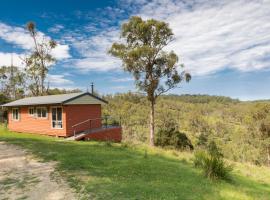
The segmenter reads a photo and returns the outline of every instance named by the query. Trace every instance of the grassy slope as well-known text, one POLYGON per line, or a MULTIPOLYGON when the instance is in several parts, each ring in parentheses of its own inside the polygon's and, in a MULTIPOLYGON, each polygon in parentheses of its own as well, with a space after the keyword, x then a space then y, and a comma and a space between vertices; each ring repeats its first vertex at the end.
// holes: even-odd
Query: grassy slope
POLYGON ((58 161, 58 170, 64 174, 70 182, 72 186, 78 189, 85 188, 85 192, 96 199, 201 199, 241 199, 245 200, 252 199, 269 199, 270 195, 270 170, 263 167, 257 167, 250 165, 235 164, 234 179, 232 183, 220 182, 212 182, 204 178, 198 170, 193 168, 189 161, 192 155, 186 153, 180 153, 172 151, 166 151, 158 149, 147 149, 147 156, 145 159, 145 149, 148 147, 126 147, 120 144, 106 145, 106 143, 90 142, 72 142, 50 137, 16 133, 11 133, 0 127, 0 141, 4 141, 24 147, 45 161, 58 161))

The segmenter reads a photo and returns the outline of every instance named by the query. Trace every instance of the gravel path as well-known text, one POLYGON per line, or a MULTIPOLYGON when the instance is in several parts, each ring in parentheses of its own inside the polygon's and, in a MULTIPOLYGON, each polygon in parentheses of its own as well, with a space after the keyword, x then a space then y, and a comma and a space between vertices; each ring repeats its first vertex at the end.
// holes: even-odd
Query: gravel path
POLYGON ((70 200, 77 199, 75 193, 61 177, 56 175, 54 168, 56 163, 50 162, 46 162, 46 163, 38 161, 37 159, 27 153, 22 149, 16 146, 0 142, 0 200, 20 200, 24 199, 33 200, 70 200))

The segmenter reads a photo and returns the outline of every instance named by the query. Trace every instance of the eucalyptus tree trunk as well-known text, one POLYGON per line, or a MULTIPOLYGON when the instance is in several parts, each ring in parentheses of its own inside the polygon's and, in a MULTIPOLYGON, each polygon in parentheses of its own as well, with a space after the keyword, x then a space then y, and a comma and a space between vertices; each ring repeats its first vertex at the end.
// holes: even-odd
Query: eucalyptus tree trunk
POLYGON ((268 165, 270 168, 270 147, 267 148, 267 153, 268 165))
POLYGON ((155 119, 155 112, 154 114, 155 110, 154 103, 155 102, 151 101, 151 105, 150 116, 150 146, 154 146, 154 131, 155 127, 154 129, 155 125, 154 123, 155 119))

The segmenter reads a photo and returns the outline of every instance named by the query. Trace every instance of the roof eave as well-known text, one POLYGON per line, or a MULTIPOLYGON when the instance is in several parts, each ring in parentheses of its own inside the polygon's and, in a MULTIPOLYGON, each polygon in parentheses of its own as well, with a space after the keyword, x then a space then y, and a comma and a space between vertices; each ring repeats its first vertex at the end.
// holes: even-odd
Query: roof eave
POLYGON ((28 104, 24 104, 10 105, 0 105, 3 107, 13 107, 28 106, 39 106, 50 105, 54 105, 63 104, 60 102, 58 103, 38 103, 28 104))

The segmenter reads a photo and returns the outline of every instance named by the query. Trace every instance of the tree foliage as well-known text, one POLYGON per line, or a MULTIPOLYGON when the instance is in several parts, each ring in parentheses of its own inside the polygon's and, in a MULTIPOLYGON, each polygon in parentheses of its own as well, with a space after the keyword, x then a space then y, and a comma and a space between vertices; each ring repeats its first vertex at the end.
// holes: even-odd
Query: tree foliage
POLYGON ((42 35, 36 30, 36 26, 34 22, 29 22, 26 27, 29 33, 33 40, 34 45, 31 54, 24 59, 24 61, 26 65, 26 73, 28 77, 31 82, 29 85, 29 88, 31 92, 34 96, 43 95, 47 93, 46 87, 45 84, 45 80, 49 70, 50 66, 55 62, 55 58, 51 55, 52 50, 56 47, 57 43, 53 40, 49 39, 46 37, 42 35))
POLYGON ((0 68, 0 72, 1 90, 2 98, 9 100, 13 100, 21 98, 24 94, 25 84, 25 73, 17 67, 15 66, 3 66, 1 67, 0 68))

